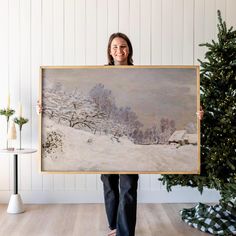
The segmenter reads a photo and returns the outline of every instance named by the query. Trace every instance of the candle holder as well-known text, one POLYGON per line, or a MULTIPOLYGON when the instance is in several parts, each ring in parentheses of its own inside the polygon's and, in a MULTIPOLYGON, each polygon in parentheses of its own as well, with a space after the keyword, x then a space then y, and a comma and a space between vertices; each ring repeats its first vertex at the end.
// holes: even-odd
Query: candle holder
MULTIPOLYGON (((8 108, 6 109, 1 109, 0 111, 0 115, 4 115, 6 117, 7 123, 7 133, 8 135, 9 125, 9 120, 11 116, 15 113, 15 110, 8 108)), ((6 149, 8 149, 8 139, 6 139, 6 149)))
POLYGON ((13 143, 15 139, 16 141, 17 136, 16 135, 16 130, 15 123, 13 121, 10 123, 10 127, 8 131, 8 135, 7 140, 8 138, 8 150, 13 151, 14 151, 15 148, 14 147, 15 145, 13 143))
POLYGON ((27 123, 28 121, 28 119, 26 118, 20 117, 16 117, 15 119, 14 117, 14 121, 19 127, 19 143, 20 141, 19 149, 21 150, 22 149, 21 142, 21 134, 23 125, 27 123))

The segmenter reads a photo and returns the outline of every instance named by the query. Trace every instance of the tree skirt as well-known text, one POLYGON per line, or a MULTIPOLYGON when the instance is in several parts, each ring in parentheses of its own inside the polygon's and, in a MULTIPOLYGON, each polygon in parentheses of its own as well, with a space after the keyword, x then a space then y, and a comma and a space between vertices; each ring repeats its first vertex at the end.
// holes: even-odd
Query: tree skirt
POLYGON ((214 235, 222 235, 227 236, 232 235, 236 235, 236 201, 232 202, 231 201, 213 206, 209 206, 205 204, 199 203, 195 207, 188 209, 184 209, 180 211, 181 216, 183 221, 187 223, 187 224, 204 232, 210 233, 214 235))

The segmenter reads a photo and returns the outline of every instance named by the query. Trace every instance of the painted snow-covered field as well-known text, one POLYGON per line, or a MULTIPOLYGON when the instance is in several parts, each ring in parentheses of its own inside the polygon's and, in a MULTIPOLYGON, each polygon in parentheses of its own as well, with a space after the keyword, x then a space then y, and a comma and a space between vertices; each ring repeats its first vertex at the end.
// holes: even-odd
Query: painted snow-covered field
POLYGON ((42 104, 43 108, 41 138, 42 143, 41 158, 41 170, 47 172, 101 172, 105 173, 124 172, 135 173, 148 172, 157 173, 199 173, 200 162, 199 143, 199 122, 196 117, 197 106, 199 106, 199 69, 195 67, 159 67, 155 66, 147 67, 112 67, 102 66, 100 67, 74 67, 70 68, 64 67, 57 68, 51 67, 42 69, 42 104))
MULTIPOLYGON (((119 138, 119 140, 115 139, 110 135, 101 135, 57 124, 46 117, 44 120, 43 126, 45 133, 54 131, 62 136, 62 149, 58 148, 48 155, 43 154, 42 170, 51 171, 91 172, 161 172, 187 172, 198 173, 198 164, 197 145, 188 145, 180 146, 172 144, 170 145, 162 145, 158 144, 154 145, 140 145, 132 143, 128 138, 124 137, 119 138)), ((44 136, 41 143, 45 142, 45 138, 44 136)))

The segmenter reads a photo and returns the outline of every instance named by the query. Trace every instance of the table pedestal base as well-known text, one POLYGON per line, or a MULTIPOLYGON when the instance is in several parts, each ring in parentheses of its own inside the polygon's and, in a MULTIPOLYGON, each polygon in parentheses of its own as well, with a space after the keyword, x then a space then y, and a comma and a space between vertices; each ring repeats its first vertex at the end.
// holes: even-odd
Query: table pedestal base
POLYGON ((8 205, 7 212, 13 214, 23 213, 25 210, 24 211, 24 206, 20 195, 18 194, 12 194, 8 205))

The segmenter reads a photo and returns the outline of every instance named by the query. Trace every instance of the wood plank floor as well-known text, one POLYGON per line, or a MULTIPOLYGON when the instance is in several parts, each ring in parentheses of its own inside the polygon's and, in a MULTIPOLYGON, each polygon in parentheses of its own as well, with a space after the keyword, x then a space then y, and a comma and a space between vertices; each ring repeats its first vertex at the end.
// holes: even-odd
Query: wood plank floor
MULTIPOLYGON (((26 205, 26 213, 13 215, 6 212, 7 208, 7 205, 0 205, 0 236, 106 236, 108 231, 106 218, 103 204, 52 204, 48 205, 26 205)), ((208 235, 193 228, 182 222, 178 211, 183 208, 188 208, 193 206, 193 204, 138 204, 138 210, 136 230, 136 236, 204 236, 208 235)))

